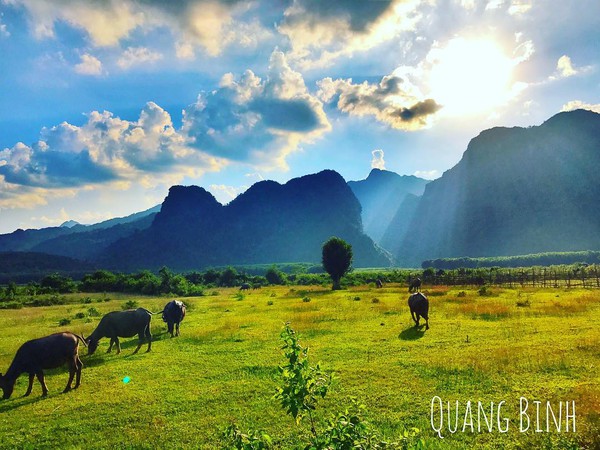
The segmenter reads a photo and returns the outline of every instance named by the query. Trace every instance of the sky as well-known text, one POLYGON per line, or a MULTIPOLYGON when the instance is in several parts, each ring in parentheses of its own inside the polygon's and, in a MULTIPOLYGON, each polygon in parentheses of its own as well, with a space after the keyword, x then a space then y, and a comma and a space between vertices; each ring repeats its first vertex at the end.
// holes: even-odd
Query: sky
POLYGON ((142 211, 161 203, 172 184, 201 185, 225 205, 258 180, 271 179, 280 182, 325 169, 337 170, 347 181, 365 179, 373 167, 434 180, 458 162, 471 139, 487 128, 538 125, 560 111, 582 108, 600 111, 600 2, 596 0, 263 0, 134 0, 0 0, 0 233, 59 225, 68 219, 87 224, 142 211))

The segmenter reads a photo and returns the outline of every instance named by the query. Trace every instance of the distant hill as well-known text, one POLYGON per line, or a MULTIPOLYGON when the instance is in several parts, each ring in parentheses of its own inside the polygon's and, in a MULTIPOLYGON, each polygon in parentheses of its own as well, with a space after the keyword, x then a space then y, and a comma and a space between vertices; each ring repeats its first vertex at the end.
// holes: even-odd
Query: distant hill
POLYGON ((388 226, 385 233, 381 239, 380 245, 393 255, 398 255, 406 238, 411 222, 416 213, 420 201, 420 197, 412 194, 407 194, 398 208, 395 215, 388 226))
POLYGON ((57 227, 24 230, 19 229, 11 233, 0 235, 0 252, 16 251, 25 252, 31 251, 73 257, 81 259, 92 259, 96 256, 110 243, 138 229, 147 228, 160 208, 160 204, 150 209, 124 217, 111 219, 92 225, 83 225, 73 221, 68 221, 57 227), (110 231, 103 231, 118 225, 122 226, 110 231))
POLYGON ((342 177, 334 171, 326 171, 294 179, 283 185, 272 181, 258 182, 226 206, 219 204, 210 193, 197 186, 172 186, 151 227, 116 242, 109 247, 102 262, 109 267, 131 270, 143 267, 156 268, 164 265, 181 270, 233 264, 259 264, 285 262, 320 262, 322 244, 331 236, 339 236, 354 245, 355 266, 390 266, 390 257, 362 232, 360 205, 342 177))
POLYGON ((467 256, 500 256, 557 251, 600 250, 600 209, 597 202, 600 197, 600 115, 586 110, 558 113, 540 126, 525 128, 495 128, 484 131, 470 142, 460 162, 441 177, 427 185, 408 228, 405 238, 395 254, 402 264, 417 266, 425 259, 467 256))
POLYGON ((20 282, 24 282, 32 280, 38 280, 51 273, 58 273, 76 278, 83 276, 86 272, 94 269, 93 265, 74 259, 60 256, 31 252, 2 252, 0 255, 0 284, 8 283, 9 281, 20 282))
POLYGON ((414 176, 402 176, 390 171, 377 169, 373 169, 365 180, 357 181, 349 181, 348 184, 361 204, 362 208, 362 220, 365 233, 376 242, 383 245, 382 240, 395 216, 398 212, 407 195, 421 196, 428 181, 414 176))

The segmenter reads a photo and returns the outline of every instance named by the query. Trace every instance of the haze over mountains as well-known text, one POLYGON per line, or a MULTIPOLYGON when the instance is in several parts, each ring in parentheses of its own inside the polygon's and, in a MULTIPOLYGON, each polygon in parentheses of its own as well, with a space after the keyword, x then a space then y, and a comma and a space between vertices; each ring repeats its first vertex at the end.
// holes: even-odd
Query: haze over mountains
POLYGON ((354 245, 355 267, 388 266, 393 263, 403 266, 419 266, 422 260, 442 257, 511 255, 538 252, 600 249, 600 174, 600 114, 580 110, 558 114, 539 126, 526 128, 495 128, 484 131, 470 142, 460 162, 433 182, 376 169, 364 180, 346 182, 338 173, 329 170, 291 180, 284 185, 271 181, 258 182, 226 206, 219 204, 210 193, 198 186, 173 186, 162 204, 148 211, 90 226, 69 223, 65 226, 35 230, 20 230, 0 236, 0 252, 37 252, 74 258, 96 266, 121 270, 156 269, 164 265, 180 270, 197 269, 213 266, 287 262, 320 262, 321 244, 331 236, 339 236, 354 245))

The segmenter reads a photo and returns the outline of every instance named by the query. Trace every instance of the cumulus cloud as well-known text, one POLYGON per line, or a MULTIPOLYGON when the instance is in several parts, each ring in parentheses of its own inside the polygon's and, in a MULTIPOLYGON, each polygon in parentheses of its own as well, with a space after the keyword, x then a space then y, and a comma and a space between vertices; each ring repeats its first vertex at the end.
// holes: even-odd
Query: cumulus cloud
POLYGON ((422 178, 428 180, 432 180, 440 177, 440 173, 439 170, 433 169, 435 170, 423 171, 415 171, 413 175, 417 177, 422 178))
POLYGON ((64 122, 58 126, 43 129, 40 134, 40 140, 31 146, 20 143, 0 151, 0 174, 5 182, 14 185, 47 188, 61 188, 103 184, 108 182, 134 180, 141 182, 147 174, 171 176, 175 174, 191 174, 220 168, 224 162, 187 146, 185 137, 174 129, 170 115, 153 102, 149 102, 141 112, 138 121, 123 120, 106 111, 89 113, 86 124, 77 126, 64 122))
POLYGON ((226 204, 230 202, 243 192, 248 189, 248 186, 242 186, 238 187, 220 184, 211 184, 208 189, 215 197, 221 204, 226 204))
MULTIPOLYGON (((168 27, 179 40, 193 46, 198 46, 211 55, 218 55, 225 46, 237 43, 247 45, 242 28, 248 24, 236 22, 236 16, 244 14, 254 3, 244 0, 184 0, 173 2, 167 2, 159 0, 146 0, 142 2, 133 0, 84 2, 77 0, 3 0, 7 3, 24 6, 28 14, 31 29, 37 38, 46 38, 55 36, 55 23, 62 22, 84 31, 95 46, 114 46, 128 38, 137 30, 147 31, 161 27, 168 27)), ((190 52, 188 47, 181 55, 189 56, 190 52)))
POLYGON ((101 61, 97 58, 89 54, 85 53, 86 54, 81 55, 80 63, 76 64, 74 68, 75 72, 84 75, 90 75, 94 76, 101 75, 103 71, 102 65, 101 61))
POLYGON ((583 102, 579 100, 574 100, 576 101, 571 101, 567 103, 562 107, 561 111, 571 111, 579 109, 584 109, 595 112, 600 114, 600 104, 592 104, 583 102))
POLYGON ((250 161, 264 168, 286 167, 285 158, 288 154, 296 150, 301 143, 313 141, 331 128, 320 100, 309 93, 301 74, 291 69, 283 53, 275 50, 271 55, 267 77, 263 80, 250 70, 246 70, 242 76, 236 79, 232 73, 224 75, 217 90, 200 94, 196 102, 184 110, 182 131, 192 138, 194 146, 216 156, 239 161, 250 161))
POLYGON ((1 19, 2 17, 1 13, 0 16, 0 37, 9 37, 10 35, 10 33, 7 28, 6 24, 2 23, 1 19))
POLYGON ((154 52, 147 48, 143 47, 130 47, 125 50, 117 61, 118 66, 123 69, 128 69, 135 66, 156 62, 164 57, 160 53, 154 52))
POLYGON ((371 151, 372 155, 371 168, 376 169, 385 170, 384 150, 379 149, 378 149, 371 151))
POLYGON ((416 11, 420 1, 414 0, 346 1, 295 0, 283 13, 283 19, 278 27, 278 31, 289 38, 292 48, 291 57, 299 64, 303 66, 327 65, 335 59, 359 51, 364 51, 393 38, 402 32, 413 28, 418 18, 416 11))
POLYGON ((324 102, 335 103, 339 111, 358 116, 371 116, 393 128, 409 131, 423 128, 429 126, 431 117, 442 107, 432 99, 419 98, 419 94, 415 87, 400 77, 394 75, 390 75, 382 78, 379 84, 372 84, 365 82, 358 84, 354 84, 351 79, 337 79, 325 78, 317 83, 320 89, 318 95, 324 102))

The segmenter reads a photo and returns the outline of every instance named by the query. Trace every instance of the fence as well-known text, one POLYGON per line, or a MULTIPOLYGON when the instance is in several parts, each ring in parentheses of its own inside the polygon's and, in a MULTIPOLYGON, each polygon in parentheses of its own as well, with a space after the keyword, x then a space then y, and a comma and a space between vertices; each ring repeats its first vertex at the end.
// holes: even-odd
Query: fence
POLYGON ((472 286, 493 285, 511 287, 533 287, 600 288, 600 267, 596 265, 574 267, 570 266, 564 267, 557 266, 547 267, 513 268, 514 269, 496 268, 460 269, 449 271, 440 270, 430 274, 426 269, 420 276, 425 284, 436 285, 457 285, 472 286))

